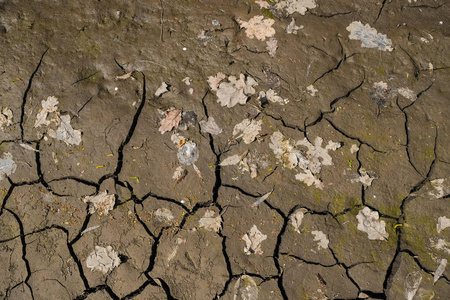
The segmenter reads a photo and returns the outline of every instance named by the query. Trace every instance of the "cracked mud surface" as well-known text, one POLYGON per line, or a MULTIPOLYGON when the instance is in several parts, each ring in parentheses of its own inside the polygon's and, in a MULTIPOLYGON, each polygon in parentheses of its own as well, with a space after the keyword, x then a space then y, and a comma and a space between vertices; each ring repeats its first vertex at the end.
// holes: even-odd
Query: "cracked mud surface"
POLYGON ((0 1, 0 115, 0 173, 1 203, 0 214, 0 298, 7 299, 447 299, 450 294, 449 267, 433 283, 436 270, 443 259, 450 259, 450 229, 438 228, 438 219, 450 216, 448 201, 450 194, 449 114, 450 48, 449 5, 443 1, 385 1, 360 3, 318 0, 315 7, 288 15, 271 1, 144 1, 32 2, 0 1), (255 79, 254 92, 246 94, 244 104, 223 108, 207 79, 218 74, 255 79), (356 20, 369 25, 392 41, 392 52, 362 47, 361 41, 350 39, 347 26, 356 20), (272 56, 265 41, 250 38, 241 24, 258 15, 272 21, 278 48, 272 56), (111 247, 121 264, 103 272, 89 268, 86 260, 98 247, 111 247), (200 152, 195 164, 183 166, 184 173, 177 179, 172 178, 180 164, 177 152, 192 141, 200 152), (232 131, 246 118, 262 125, 250 143, 232 131), (48 125, 35 127, 38 114, 43 111, 42 101, 56 96, 59 108, 48 113, 48 125), (184 111, 182 120, 163 134, 159 131, 163 117, 174 108, 184 111), (93 203, 85 203, 86 197, 102 194, 113 195, 111 208, 94 209, 93 203), (374 222, 385 229, 361 229, 358 223, 364 209, 380 218, 374 222), (299 150, 277 156, 272 141, 279 131, 286 143, 299 150), (204 132, 198 121, 206 121, 211 116, 222 130, 218 135, 204 132), (312 167, 314 151, 331 144, 336 146, 321 156, 318 170, 312 167), (281 104, 256 95, 272 88, 282 99, 281 104), (81 132, 80 144, 55 137, 64 125, 71 141, 81 132), (410 298, 405 294, 411 280, 422 278, 410 298), (222 163, 233 154, 241 158, 235 166, 222 163), (293 17, 298 27, 296 34, 285 32, 293 17), (169 91, 154 95, 164 81, 169 91), (303 145, 315 145, 318 138, 324 142, 313 150, 303 145), (7 172, 7 162, 13 159, 16 168, 7 172), (302 169, 299 161, 306 156, 309 166, 302 169), (182 142, 173 143, 174 132, 182 136, 182 142), (62 122, 64 114, 70 116, 70 124, 62 122), (252 239, 259 234, 264 237, 258 243, 252 239), (14 115, 9 124, 7 109, 14 115), (203 226, 212 221, 216 227, 203 226))

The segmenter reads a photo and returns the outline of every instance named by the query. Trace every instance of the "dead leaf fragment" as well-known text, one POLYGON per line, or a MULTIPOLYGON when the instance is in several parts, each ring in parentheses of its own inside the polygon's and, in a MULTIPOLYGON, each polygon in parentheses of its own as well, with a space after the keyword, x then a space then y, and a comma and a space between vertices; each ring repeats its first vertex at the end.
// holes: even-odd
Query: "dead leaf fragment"
POLYGON ((54 129, 50 129, 49 128, 48 133, 50 137, 55 138, 61 141, 63 141, 68 145, 79 145, 81 142, 81 131, 73 129, 70 123, 71 120, 70 115, 64 115, 57 118, 58 122, 58 127, 56 131, 52 130, 54 129))
POLYGON ((260 130, 261 130, 262 120, 255 121, 257 120, 244 119, 242 122, 236 125, 235 126, 233 130, 233 136, 236 140, 242 137, 244 143, 249 144, 255 140, 258 135, 260 130))
POLYGON ((88 196, 84 197, 83 202, 85 203, 89 203, 89 213, 93 215, 96 211, 99 215, 108 214, 108 212, 114 208, 115 200, 115 196, 113 193, 112 195, 108 195, 106 189, 105 191, 94 196, 88 196))
POLYGON ((186 176, 187 174, 187 170, 182 167, 183 166, 178 166, 174 173, 172 177, 176 182, 177 183, 181 182, 186 176))
POLYGON ((216 232, 220 232, 222 220, 221 215, 219 215, 216 217, 214 217, 215 212, 212 210, 207 210, 202 218, 200 218, 199 222, 199 226, 200 228, 204 228, 207 230, 212 230, 216 232))
POLYGON ((123 75, 117 76, 116 75, 115 80, 125 80, 131 77, 131 76, 133 72, 130 72, 123 75))
POLYGON ((385 221, 379 221, 379 215, 377 211, 372 211, 369 207, 365 207, 359 211, 358 215, 356 216, 358 223, 357 229, 367 233, 370 240, 387 240, 389 236, 385 229, 386 225, 385 221))
POLYGON ((264 41, 267 37, 271 37, 275 35, 275 30, 271 26, 276 22, 272 19, 264 19, 264 16, 260 15, 261 16, 256 16, 252 18, 247 22, 239 19, 237 20, 241 28, 246 28, 246 35, 251 39, 255 38, 259 40, 264 41))
POLYGON ((6 177, 11 175, 16 172, 17 166, 15 162, 14 162, 12 158, 13 158, 12 154, 8 153, 3 153, 3 159, 0 159, 0 181, 4 179, 6 177))
POLYGON ((34 126, 36 128, 42 125, 49 125, 50 123, 51 122, 47 120, 47 115, 50 113, 54 112, 58 109, 57 106, 58 102, 57 98, 53 96, 49 96, 46 100, 42 100, 41 105, 43 106, 42 107, 41 111, 37 114, 37 118, 35 123, 34 126))
POLYGON ((201 129, 202 132, 205 133, 209 133, 213 135, 217 135, 221 133, 222 133, 223 130, 217 125, 214 118, 212 117, 208 117, 208 120, 206 121, 203 120, 199 122, 201 129))
POLYGON ((275 38, 271 37, 266 43, 266 50, 268 50, 269 56, 273 58, 275 55, 278 48, 278 42, 275 38))
POLYGON ((6 107, 0 107, 0 129, 2 129, 2 130, 6 127, 10 126, 12 123, 13 115, 12 110, 6 107))
POLYGON ((273 188, 271 191, 265 194, 259 198, 251 205, 251 207, 255 207, 262 203, 263 202, 273 193, 273 188))
POLYGON ((86 264, 88 268, 92 271, 100 271, 105 274, 116 267, 120 265, 121 262, 117 252, 113 250, 114 249, 110 246, 105 247, 95 246, 95 251, 90 254, 86 260, 86 264))
POLYGON ((447 264, 447 259, 441 259, 440 263, 436 270, 434 274, 434 279, 433 284, 435 284, 437 282, 444 272, 447 264))
POLYGON ((182 116, 182 111, 177 109, 173 109, 164 112, 165 116, 165 118, 160 121, 161 126, 160 126, 158 130, 163 134, 166 132, 170 131, 174 128, 177 128, 181 120, 182 116))
POLYGON ((258 229, 256 225, 253 225, 252 227, 242 238, 246 244, 244 248, 244 252, 248 255, 253 254, 258 254, 262 256, 263 252, 261 248, 261 243, 265 240, 267 239, 267 235, 262 234, 258 229))
POLYGON ((156 91, 154 95, 157 97, 159 97, 165 93, 169 91, 168 88, 169 87, 167 83, 166 82, 162 82, 162 83, 158 89, 156 91))
POLYGON ((313 240, 318 242, 318 246, 317 248, 318 250, 323 249, 327 249, 328 247, 329 241, 326 235, 321 231, 312 231, 311 233, 315 236, 313 240))
POLYGON ((211 76, 209 77, 208 82, 211 88, 211 90, 215 92, 217 97, 218 97, 217 101, 221 106, 232 107, 238 104, 244 105, 246 102, 248 97, 256 92, 253 87, 257 85, 257 83, 252 77, 241 74, 238 79, 234 76, 228 76, 228 82, 222 80, 226 78, 226 77, 223 73, 219 72, 215 77, 211 76))

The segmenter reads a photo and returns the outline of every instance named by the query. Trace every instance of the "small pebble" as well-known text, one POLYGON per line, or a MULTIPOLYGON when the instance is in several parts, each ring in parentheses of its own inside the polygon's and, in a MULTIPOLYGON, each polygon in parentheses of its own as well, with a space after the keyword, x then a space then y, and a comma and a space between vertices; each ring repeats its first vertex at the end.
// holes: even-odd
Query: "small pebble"
POLYGON ((183 47, 182 50, 185 51, 188 49, 185 47, 183 47))

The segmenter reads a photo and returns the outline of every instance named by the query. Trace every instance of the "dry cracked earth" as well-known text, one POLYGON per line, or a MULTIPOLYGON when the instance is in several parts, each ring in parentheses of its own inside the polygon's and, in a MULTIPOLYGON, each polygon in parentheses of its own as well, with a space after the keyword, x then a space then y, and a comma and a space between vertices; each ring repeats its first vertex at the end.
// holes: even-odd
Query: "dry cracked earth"
POLYGON ((0 1, 0 194, 0 296, 4 299, 449 299, 450 275, 446 265, 450 255, 450 151, 449 123, 450 65, 450 7, 446 1, 434 0, 366 1, 304 0, 270 1, 0 1))

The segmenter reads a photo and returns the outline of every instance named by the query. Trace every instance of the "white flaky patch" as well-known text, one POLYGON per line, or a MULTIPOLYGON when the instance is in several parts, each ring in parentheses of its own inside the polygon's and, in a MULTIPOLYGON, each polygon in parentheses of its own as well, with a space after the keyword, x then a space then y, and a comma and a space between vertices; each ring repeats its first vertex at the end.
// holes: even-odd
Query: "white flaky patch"
POLYGON ((386 240, 389 236, 385 229, 386 225, 385 221, 379 221, 379 215, 377 211, 372 211, 369 207, 365 207, 359 211, 358 215, 356 216, 358 223, 357 229, 367 233, 370 240, 386 240))
POLYGON ((385 34, 377 33, 377 30, 373 28, 368 24, 363 25, 360 21, 354 21, 346 28, 350 33, 349 38, 355 40, 359 40, 362 42, 361 46, 367 48, 376 48, 383 51, 391 51, 393 50, 392 46, 392 42, 385 34))
POLYGON ((93 252, 87 257, 86 262, 87 267, 93 271, 100 271, 105 274, 116 267, 120 265, 120 259, 117 252, 113 250, 111 246, 107 246, 106 248, 98 246, 95 246, 95 251, 93 252))

